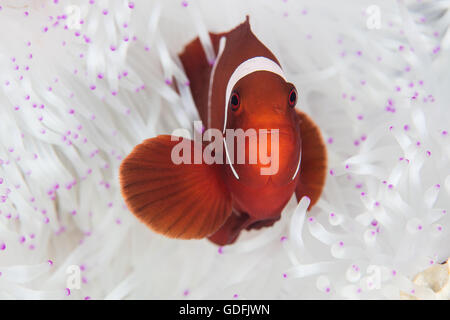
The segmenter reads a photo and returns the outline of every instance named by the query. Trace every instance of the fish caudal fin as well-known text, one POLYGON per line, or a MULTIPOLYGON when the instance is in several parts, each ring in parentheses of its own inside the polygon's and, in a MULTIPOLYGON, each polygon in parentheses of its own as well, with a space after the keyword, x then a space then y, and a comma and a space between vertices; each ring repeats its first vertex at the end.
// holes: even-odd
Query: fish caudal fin
POLYGON ((327 151, 322 136, 318 127, 309 116, 302 112, 297 110, 297 115, 299 119, 302 144, 302 156, 299 175, 299 180, 295 191, 297 200, 300 201, 303 196, 308 196, 311 201, 309 207, 309 209, 317 202, 321 194, 325 184, 327 165, 327 151))
POLYGON ((120 168, 120 176, 121 192, 130 211, 149 227, 156 232, 172 238, 195 239, 207 237, 219 229, 232 212, 231 197, 222 180, 221 166, 216 164, 209 165, 204 163, 200 164, 174 163, 172 155, 173 148, 179 143, 185 142, 191 146, 190 150, 194 153, 194 144, 192 140, 165 135, 143 141, 123 161, 120 168))

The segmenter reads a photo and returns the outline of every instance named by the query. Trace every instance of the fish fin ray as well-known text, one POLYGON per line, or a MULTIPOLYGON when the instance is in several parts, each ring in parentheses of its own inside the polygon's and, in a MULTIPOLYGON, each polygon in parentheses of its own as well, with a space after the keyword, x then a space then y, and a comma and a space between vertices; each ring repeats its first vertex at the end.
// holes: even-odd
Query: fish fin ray
MULTIPOLYGON (((162 135, 145 141, 134 148, 121 164, 119 173, 122 194, 128 207, 133 214, 150 228, 156 232, 172 238, 195 239, 207 237, 219 229, 232 212, 231 196, 222 180, 222 168, 220 164, 192 164, 174 164, 171 158, 172 149, 179 141, 173 141, 169 135, 162 135), (163 170, 156 170, 163 167, 163 170)), ((195 144, 190 139, 192 152, 195 144)))

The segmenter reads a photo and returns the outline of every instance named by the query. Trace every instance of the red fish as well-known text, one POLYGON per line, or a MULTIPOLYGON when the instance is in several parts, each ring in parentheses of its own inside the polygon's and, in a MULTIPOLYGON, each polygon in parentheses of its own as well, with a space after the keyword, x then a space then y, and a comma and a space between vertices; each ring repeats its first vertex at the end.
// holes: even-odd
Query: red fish
MULTIPOLYGON (((120 166, 120 180, 122 194, 129 209, 152 230, 171 238, 192 239, 206 238, 219 245, 233 244, 243 229, 257 229, 273 225, 281 216, 282 211, 294 192, 298 201, 305 195, 311 199, 309 209, 319 200, 325 181, 327 158, 326 150, 319 128, 306 114, 295 109, 298 96, 295 86, 286 80, 279 62, 266 46, 258 40, 251 30, 248 15, 246 21, 229 32, 218 34, 209 33, 217 57, 213 65, 208 63, 202 46, 198 38, 189 43, 179 56, 189 80, 191 92, 203 123, 206 129, 218 129, 225 135, 226 129, 268 129, 267 141, 273 133, 272 129, 278 129, 278 139, 276 145, 269 145, 268 153, 279 152, 275 170, 263 176, 261 169, 269 167, 258 157, 257 163, 236 163, 235 156, 222 163, 175 164, 171 158, 173 148, 180 142, 169 134, 149 139, 136 146, 120 166)), ((231 157, 225 143, 220 157, 231 157)), ((249 138, 242 147, 248 152, 252 147, 249 138)), ((190 140, 192 151, 196 144, 190 140)), ((233 155, 238 154, 236 143, 233 155)), ((247 152, 245 160, 249 160, 247 152)), ((262 143, 259 138, 257 145, 262 143)))

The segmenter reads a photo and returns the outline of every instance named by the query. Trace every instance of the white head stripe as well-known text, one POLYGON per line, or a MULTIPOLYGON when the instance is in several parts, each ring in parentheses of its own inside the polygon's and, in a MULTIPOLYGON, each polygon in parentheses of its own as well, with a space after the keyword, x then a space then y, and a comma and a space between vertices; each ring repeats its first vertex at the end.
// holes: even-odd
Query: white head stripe
POLYGON ((299 171, 301 162, 302 155, 302 151, 300 148, 300 152, 298 164, 295 172, 291 180, 295 180, 294 179, 299 171))
POLYGON ((244 77, 254 72, 259 71, 266 71, 274 73, 280 76, 286 81, 284 74, 282 70, 278 64, 272 60, 265 57, 259 56, 247 60, 240 64, 235 70, 231 76, 228 82, 226 90, 225 103, 225 108, 224 123, 223 132, 225 132, 226 125, 227 121, 227 112, 228 100, 230 96, 232 90, 237 82, 244 77))

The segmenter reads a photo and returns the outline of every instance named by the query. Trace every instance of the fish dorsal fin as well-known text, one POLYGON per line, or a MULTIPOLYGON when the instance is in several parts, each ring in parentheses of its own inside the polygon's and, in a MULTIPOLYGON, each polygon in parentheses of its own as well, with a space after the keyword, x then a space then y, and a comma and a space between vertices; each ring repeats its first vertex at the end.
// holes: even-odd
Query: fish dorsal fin
MULTIPOLYGON (((146 140, 135 147, 122 163, 120 169, 120 181, 122 194, 130 211, 149 227, 155 231, 169 237, 185 239, 203 238, 212 234, 220 228, 232 212, 232 203, 230 194, 222 181, 222 169, 220 165, 214 164, 189 164, 183 163, 175 164, 173 160, 172 151, 179 142, 179 138, 165 135, 146 140)), ((194 153, 194 144, 192 140, 184 139, 184 142, 190 144, 190 150, 194 153)))
POLYGON ((268 59, 279 65, 278 61, 268 48, 252 33, 249 17, 247 14, 245 21, 228 32, 215 34, 209 33, 217 57, 212 65, 208 62, 199 38, 197 38, 188 44, 179 56, 189 80, 191 91, 202 121, 206 128, 216 128, 223 131, 223 126, 225 115, 223 104, 225 100, 227 84, 234 71, 244 62, 255 57, 263 57, 268 59), (224 44, 223 50, 219 55, 219 51, 221 40, 224 44))
MULTIPOLYGON (((224 131, 224 124, 227 112, 224 107, 224 102, 226 105, 229 97, 227 95, 227 88, 234 74, 239 78, 249 73, 244 72, 250 65, 252 70, 276 70, 279 74, 281 69, 280 64, 273 54, 254 34, 251 29, 248 17, 246 21, 223 36, 226 38, 226 44, 221 55, 220 60, 216 61, 217 64, 211 90, 211 107, 213 111, 211 119, 211 127, 224 131)), ((234 88, 229 88, 229 91, 234 88)))

